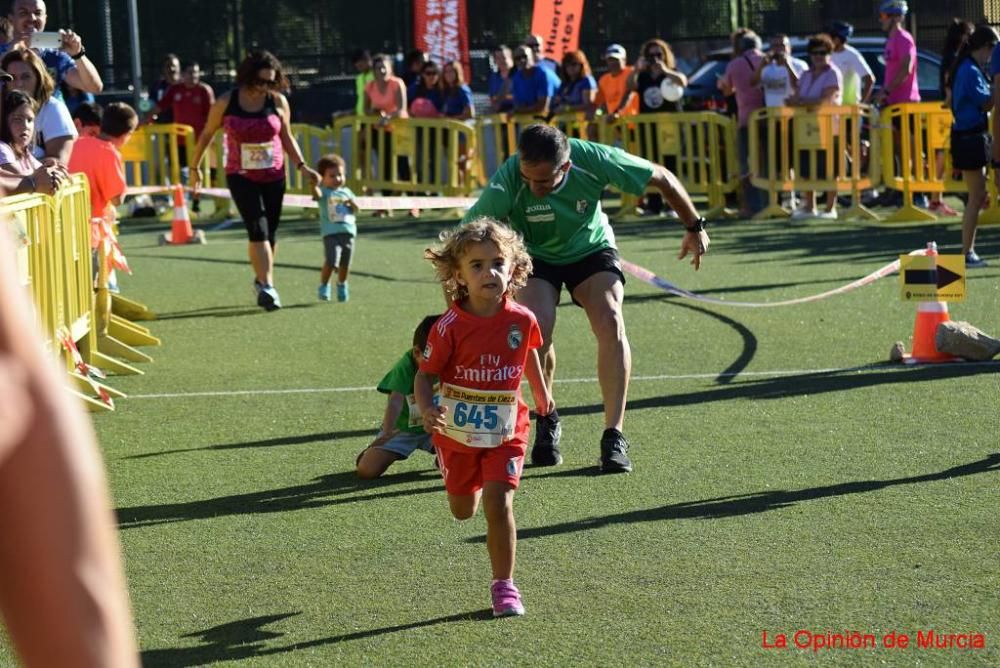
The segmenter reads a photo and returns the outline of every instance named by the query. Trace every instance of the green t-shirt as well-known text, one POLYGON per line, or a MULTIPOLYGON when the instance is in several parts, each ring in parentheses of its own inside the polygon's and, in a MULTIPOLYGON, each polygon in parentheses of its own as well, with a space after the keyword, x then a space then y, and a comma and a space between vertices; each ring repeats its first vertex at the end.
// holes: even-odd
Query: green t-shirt
POLYGON ((424 433, 423 424, 418 410, 414 393, 414 381, 418 368, 413 358, 412 352, 409 348, 406 352, 378 384, 377 389, 380 393, 389 394, 396 391, 405 396, 404 406, 395 424, 396 428, 403 432, 418 433, 424 433), (411 414, 415 416, 412 424, 410 418, 411 414))
POLYGON ((364 73, 359 73, 355 78, 356 99, 355 112, 358 115, 364 115, 364 110, 365 88, 368 82, 374 80, 374 73, 370 70, 364 73))
POLYGON ((519 156, 515 154, 501 166, 475 204, 464 217, 464 223, 484 215, 506 222, 523 236, 529 253, 532 257, 556 265, 570 264, 604 248, 615 247, 614 235, 600 204, 601 193, 609 185, 636 196, 643 193, 653 173, 654 164, 617 148, 582 140, 569 139, 571 168, 558 188, 541 199, 535 197, 521 178, 519 156))

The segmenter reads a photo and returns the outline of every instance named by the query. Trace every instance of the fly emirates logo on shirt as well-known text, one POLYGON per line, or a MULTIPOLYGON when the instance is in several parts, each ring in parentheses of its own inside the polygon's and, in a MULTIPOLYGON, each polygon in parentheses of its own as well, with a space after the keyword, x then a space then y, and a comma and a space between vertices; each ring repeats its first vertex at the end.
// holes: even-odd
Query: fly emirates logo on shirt
POLYGON ((504 382, 520 378, 523 372, 523 365, 501 365, 502 359, 500 355, 484 354, 479 356, 479 365, 474 367, 460 365, 456 366, 454 380, 475 383, 481 383, 504 382))

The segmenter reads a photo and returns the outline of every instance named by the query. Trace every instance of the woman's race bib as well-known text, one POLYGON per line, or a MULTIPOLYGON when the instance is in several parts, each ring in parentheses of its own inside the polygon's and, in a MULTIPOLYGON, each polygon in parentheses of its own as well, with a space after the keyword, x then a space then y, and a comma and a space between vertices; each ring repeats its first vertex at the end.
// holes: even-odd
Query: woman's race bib
POLYGON ((484 448, 498 447, 513 437, 516 428, 518 404, 516 391, 470 389, 442 383, 440 405, 447 408, 445 434, 450 438, 469 447, 484 448))
POLYGON ((265 143, 245 143, 241 145, 241 168, 244 170, 260 170, 271 169, 274 164, 274 159, 275 155, 273 142, 265 143))

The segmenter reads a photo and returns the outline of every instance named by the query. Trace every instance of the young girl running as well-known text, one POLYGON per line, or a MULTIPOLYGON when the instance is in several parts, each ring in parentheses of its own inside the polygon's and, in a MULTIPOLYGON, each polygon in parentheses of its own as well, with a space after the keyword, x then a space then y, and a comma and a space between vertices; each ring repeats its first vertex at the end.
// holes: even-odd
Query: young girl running
POLYGON ((413 387, 425 430, 432 434, 452 513, 457 520, 473 517, 482 498, 487 524, 487 547, 492 567, 491 596, 494 617, 525 614, 519 591, 513 582, 516 542, 516 529, 513 514, 513 496, 520 479, 530 426, 528 410, 519 393, 522 376, 527 375, 537 413, 548 416, 556 406, 545 384, 537 351, 542 342, 539 327, 532 312, 511 300, 511 295, 526 283, 532 263, 518 234, 489 218, 479 218, 441 236, 442 246, 425 251, 453 303, 432 328, 413 387), (441 382, 439 405, 433 403, 433 376, 441 382))

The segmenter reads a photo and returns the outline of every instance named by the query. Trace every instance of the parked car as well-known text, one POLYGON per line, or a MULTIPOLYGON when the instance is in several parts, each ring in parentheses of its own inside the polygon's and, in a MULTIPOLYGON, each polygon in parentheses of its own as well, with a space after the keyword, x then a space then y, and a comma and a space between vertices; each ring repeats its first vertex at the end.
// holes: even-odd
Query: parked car
MULTIPOLYGON (((732 56, 731 49, 722 49, 708 53, 703 63, 690 77, 684 100, 685 109, 693 111, 708 110, 735 113, 735 103, 726 99, 716 86, 732 56)), ((938 87, 941 61, 938 55, 924 49, 917 48, 917 77, 922 101, 933 101, 943 99, 938 87)), ((882 37, 855 37, 849 43, 865 57, 875 76, 875 93, 881 88, 885 67, 883 55, 886 39, 882 37)), ((793 56, 808 61, 806 50, 808 40, 803 38, 792 38, 791 43, 793 56)))

